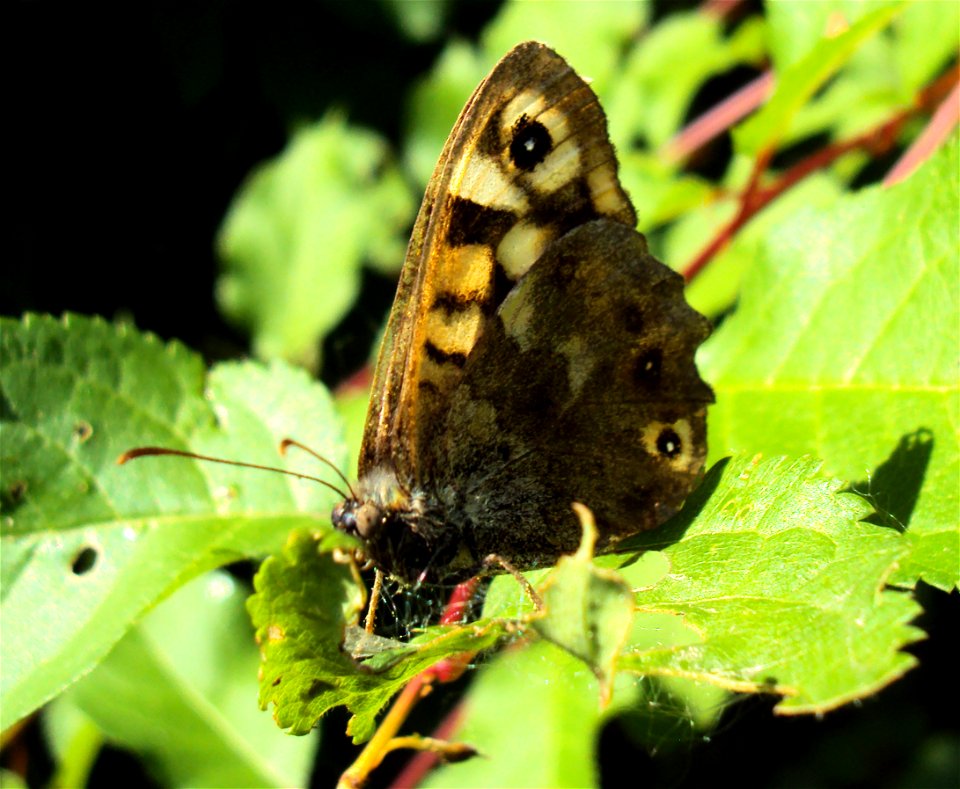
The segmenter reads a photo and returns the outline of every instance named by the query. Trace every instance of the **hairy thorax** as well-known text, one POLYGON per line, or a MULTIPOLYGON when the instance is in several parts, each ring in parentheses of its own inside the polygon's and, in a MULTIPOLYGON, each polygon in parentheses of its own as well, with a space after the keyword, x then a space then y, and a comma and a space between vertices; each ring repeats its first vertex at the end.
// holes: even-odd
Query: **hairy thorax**
POLYGON ((470 548, 472 528, 455 491, 449 488, 438 490, 405 490, 398 481, 395 472, 384 466, 372 470, 359 480, 354 495, 336 506, 333 511, 332 522, 336 528, 361 540, 364 544, 364 558, 369 559, 387 574, 409 584, 428 582, 460 582, 480 571, 482 557, 477 557, 470 548))

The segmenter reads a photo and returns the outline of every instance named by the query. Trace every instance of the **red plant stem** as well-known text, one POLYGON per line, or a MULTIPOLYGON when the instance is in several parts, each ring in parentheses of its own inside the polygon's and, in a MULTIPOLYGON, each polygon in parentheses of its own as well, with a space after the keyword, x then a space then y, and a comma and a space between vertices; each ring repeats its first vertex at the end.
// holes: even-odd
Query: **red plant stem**
MULTIPOLYGON (((454 681, 462 675, 474 657, 475 653, 469 652, 442 659, 413 679, 404 690, 402 695, 409 695, 416 698, 423 692, 423 688, 436 681, 443 683, 454 681)), ((479 581, 475 577, 456 586, 449 599, 440 620, 440 624, 455 624, 461 621, 466 607, 474 595, 479 581)), ((393 787, 416 787, 425 775, 436 765, 438 758, 436 754, 428 751, 422 751, 414 755, 394 782, 393 787)), ((458 705, 444 720, 431 736, 436 738, 446 740, 452 736, 459 724, 461 709, 458 705)))
POLYGON ((925 128, 890 171, 883 181, 884 186, 890 186, 906 178, 942 144, 960 120, 960 84, 958 84, 942 102, 925 128))
MULTIPOLYGON (((451 682, 459 678, 467 668, 476 653, 468 652, 442 659, 419 675, 426 682, 435 680, 441 683, 451 682)), ((451 594, 439 623, 443 625, 460 623, 466 607, 474 595, 478 584, 478 578, 474 577, 463 583, 457 585, 451 594)))
POLYGON ((668 162, 681 162, 702 146, 728 129, 763 103, 773 90, 773 73, 767 71, 725 99, 692 122, 674 136, 662 149, 661 157, 668 162))
MULTIPOLYGON (((418 701, 426 695, 435 681, 443 683, 457 679, 467 668, 475 653, 469 652, 443 659, 421 672, 408 683, 394 701, 372 737, 354 762, 343 774, 338 785, 344 789, 353 789, 362 785, 371 771, 379 765, 388 750, 390 744, 418 701)), ((455 587, 440 619, 440 624, 456 624, 461 620, 467 605, 473 596, 480 581, 475 577, 455 587)), ((436 756, 427 752, 423 754, 436 760, 436 756)), ((449 728, 451 735, 456 726, 451 724, 449 728)), ((433 766, 431 761, 427 769, 433 766)))
POLYGON ((465 582, 460 584, 455 587, 446 605, 440 620, 440 624, 456 624, 461 621, 466 607, 473 597, 475 593, 478 582, 478 578, 474 577, 465 582))
POLYGON ((355 394, 366 390, 371 386, 373 378, 373 373, 371 365, 367 364, 353 373, 346 379, 340 382, 336 387, 334 392, 336 396, 355 394))
POLYGON ((394 701, 386 715, 380 722, 373 736, 366 744, 358 757, 341 776, 337 785, 338 789, 356 789, 364 784, 371 771, 379 765, 388 751, 390 742, 394 737, 416 703, 422 697, 424 690, 424 671, 406 685, 394 701))
POLYGON ((876 154, 883 153, 893 145, 902 126, 915 115, 939 103, 945 94, 956 87, 960 73, 960 67, 955 67, 943 75, 922 92, 913 106, 899 112, 873 129, 848 140, 832 144, 802 160, 785 172, 768 187, 759 186, 760 179, 772 155, 772 151, 761 152, 756 161, 747 186, 742 194, 740 207, 736 216, 715 235, 692 261, 681 270, 685 279, 690 282, 752 217, 778 196, 815 171, 824 167, 850 151, 862 148, 870 150, 876 154))
MULTIPOLYGON (((391 784, 389 789, 413 789, 421 784, 424 778, 436 765, 439 757, 434 753, 427 751, 421 751, 414 754, 391 784)), ((440 739, 447 740, 451 738, 459 728, 463 714, 463 706, 458 703, 447 715, 435 730, 432 736, 440 739)))
POLYGON ((722 19, 733 14, 733 13, 741 4, 743 0, 704 0, 700 7, 700 11, 708 15, 712 15, 718 18, 722 19))

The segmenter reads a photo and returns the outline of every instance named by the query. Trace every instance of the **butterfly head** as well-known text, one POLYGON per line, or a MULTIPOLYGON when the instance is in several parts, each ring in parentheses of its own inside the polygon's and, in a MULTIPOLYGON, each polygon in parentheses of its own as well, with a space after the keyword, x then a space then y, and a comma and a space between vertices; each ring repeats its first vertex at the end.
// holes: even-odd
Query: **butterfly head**
POLYGON ((377 505, 371 502, 364 502, 348 498, 335 507, 332 514, 332 522, 337 529, 365 541, 369 540, 374 534, 386 524, 386 515, 377 505))
POLYGON ((365 543, 375 542, 391 522, 398 519, 415 520, 419 509, 419 497, 413 496, 398 483, 395 475, 382 469, 363 476, 355 490, 351 489, 352 495, 335 507, 332 514, 332 522, 336 528, 360 539, 365 543))
POLYGON ((365 475, 356 487, 356 495, 350 496, 334 508, 331 522, 338 529, 359 539, 364 545, 363 553, 387 574, 407 583, 415 583, 427 580, 436 581, 447 563, 439 555, 446 553, 447 531, 438 531, 426 505, 427 499, 421 494, 409 491, 399 484, 394 473, 386 470, 376 470, 365 475))

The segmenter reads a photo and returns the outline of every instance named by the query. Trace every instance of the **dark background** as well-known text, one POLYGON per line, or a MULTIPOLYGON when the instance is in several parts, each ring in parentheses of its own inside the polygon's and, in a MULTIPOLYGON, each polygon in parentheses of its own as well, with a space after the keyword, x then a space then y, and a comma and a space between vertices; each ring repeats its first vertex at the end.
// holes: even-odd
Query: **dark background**
MULTIPOLYGON (((345 108, 353 122, 374 126, 396 141, 407 84, 428 68, 438 47, 407 44, 374 4, 329 2, 300 5, 285 15, 274 6, 221 3, 127 4, 104 8, 86 4, 19 3, 8 9, 7 52, 12 62, 12 106, 6 114, 13 133, 13 253, 0 296, 0 312, 12 316, 27 310, 57 313, 68 310, 111 317, 132 316, 138 326, 168 339, 176 337, 213 359, 243 353, 245 340, 222 323, 213 300, 215 234, 235 191, 254 165, 280 152, 295 122, 320 117, 331 104, 345 108)), ((495 9, 491 7, 468 27, 476 26, 495 9)))
MULTIPOLYGON (((215 234, 233 194, 254 165, 280 152, 295 121, 319 118, 332 104, 345 109, 350 121, 375 128, 397 143, 410 82, 425 73, 450 36, 474 38, 497 10, 499 3, 460 3, 448 11, 443 37, 422 45, 407 41, 377 4, 327 1, 291 6, 216 3, 128 4, 109 7, 21 1, 5 6, 4 49, 9 63, 8 158, 12 165, 10 238, 0 295, 0 314, 70 311, 133 319, 138 327, 180 340, 212 359, 243 355, 247 341, 219 318, 213 299, 215 234)), ((719 731, 649 756, 635 740, 628 721, 609 724, 598 746, 605 785, 696 786, 728 782, 751 786, 957 786, 958 725, 955 711, 958 599, 921 587, 920 600, 928 611, 919 623, 931 638, 911 648, 923 665, 878 695, 820 718, 772 718, 770 701, 751 699, 731 706, 719 731)), ((356 754, 342 733, 346 716, 331 714, 315 773, 316 785, 325 786, 356 754)), ((100 758, 91 782, 148 781, 134 757, 109 748, 100 758)), ((19 740, 33 786, 49 779, 51 766, 35 721, 19 740)), ((371 275, 364 290, 364 309, 382 312, 388 308, 393 284, 371 275)), ((437 694, 413 723, 424 733, 452 702, 437 694)), ((374 779, 384 785, 401 760, 394 759, 374 779)), ((333 365, 323 375, 331 384, 350 371, 333 365)), ((658 16, 676 10, 677 4, 658 3, 658 16)))

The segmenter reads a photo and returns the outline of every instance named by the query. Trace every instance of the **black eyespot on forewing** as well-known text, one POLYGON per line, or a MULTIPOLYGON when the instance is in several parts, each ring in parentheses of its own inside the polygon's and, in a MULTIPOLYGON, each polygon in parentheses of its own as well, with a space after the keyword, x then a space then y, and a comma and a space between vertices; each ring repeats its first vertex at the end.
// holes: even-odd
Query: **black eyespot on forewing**
POLYGON ((658 451, 662 454, 670 458, 677 456, 682 451, 682 442, 678 434, 672 428, 665 428, 660 433, 657 438, 656 446, 658 451))
POLYGON ((510 146, 510 159, 519 170, 530 171, 543 161, 553 148, 553 143, 549 133, 545 126, 537 121, 529 119, 526 115, 521 115, 514 125, 512 138, 510 146))

